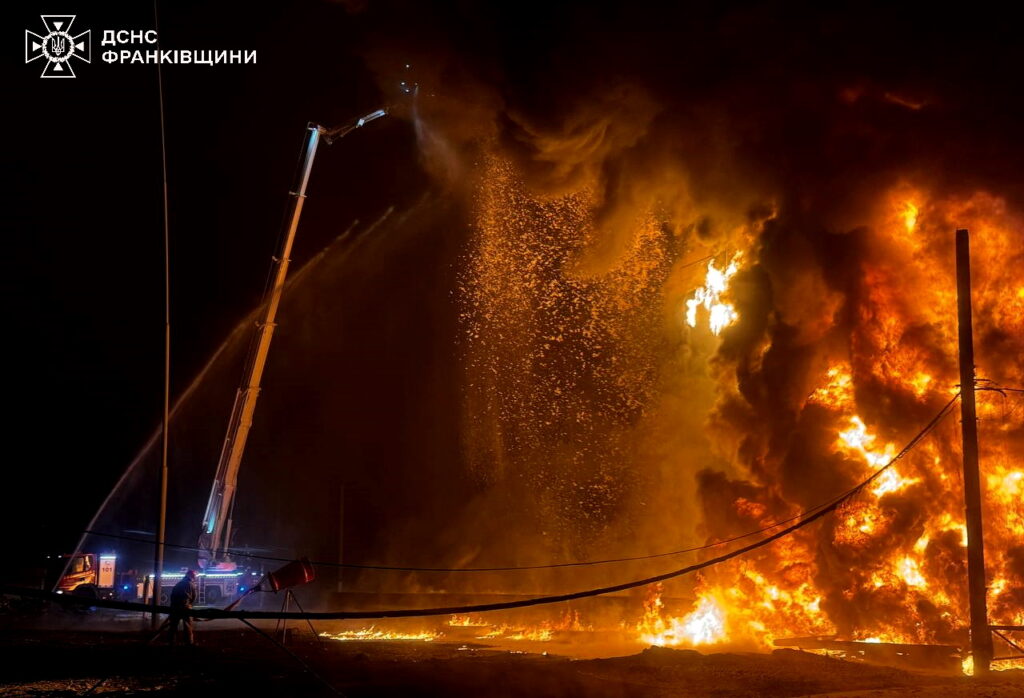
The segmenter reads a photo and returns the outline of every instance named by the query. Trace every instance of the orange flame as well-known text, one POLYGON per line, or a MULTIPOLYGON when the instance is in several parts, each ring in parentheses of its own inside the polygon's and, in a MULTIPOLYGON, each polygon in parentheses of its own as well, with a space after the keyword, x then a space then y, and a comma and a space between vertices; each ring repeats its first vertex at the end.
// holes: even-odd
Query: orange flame
POLYGON ((739 316, 734 306, 723 299, 727 296, 730 280, 739 270, 742 253, 737 253, 724 268, 720 269, 716 266, 714 260, 709 261, 703 285, 695 290, 692 297, 686 301, 686 322, 691 327, 697 327, 698 309, 703 308, 707 312, 709 327, 714 335, 719 335, 724 328, 736 322, 739 316))
POLYGON ((413 633, 390 631, 379 629, 374 625, 363 629, 341 631, 335 633, 321 632, 319 637, 340 641, 368 641, 387 640, 420 641, 430 642, 442 636, 439 632, 430 631, 412 632, 413 633))

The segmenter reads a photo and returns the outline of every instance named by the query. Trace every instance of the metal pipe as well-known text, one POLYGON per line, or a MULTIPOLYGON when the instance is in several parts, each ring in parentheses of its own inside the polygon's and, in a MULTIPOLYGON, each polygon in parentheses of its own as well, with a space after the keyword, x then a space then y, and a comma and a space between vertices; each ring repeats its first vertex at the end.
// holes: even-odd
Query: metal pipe
POLYGON ((384 107, 337 127, 329 129, 321 127, 320 131, 324 139, 329 145, 356 129, 360 128, 375 120, 386 116, 388 112, 388 107, 384 107))
POLYGON ((993 655, 993 646, 987 615, 981 487, 978 462, 979 457, 975 395, 975 373, 973 343, 969 238, 968 229, 957 229, 956 234, 956 263, 959 337, 959 358, 964 491, 968 547, 967 551, 971 649, 975 674, 987 674, 993 655))

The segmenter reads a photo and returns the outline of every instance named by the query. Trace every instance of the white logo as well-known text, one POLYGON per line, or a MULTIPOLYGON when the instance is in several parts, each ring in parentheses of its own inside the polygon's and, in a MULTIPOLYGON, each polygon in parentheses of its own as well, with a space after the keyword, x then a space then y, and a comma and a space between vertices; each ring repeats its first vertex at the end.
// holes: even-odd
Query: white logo
POLYGON ((87 30, 74 36, 70 32, 71 26, 77 15, 40 15, 46 32, 45 36, 26 30, 25 37, 25 62, 29 63, 40 58, 46 59, 41 78, 74 78, 75 74, 72 65, 71 58, 77 58, 87 63, 91 62, 91 31, 87 30))

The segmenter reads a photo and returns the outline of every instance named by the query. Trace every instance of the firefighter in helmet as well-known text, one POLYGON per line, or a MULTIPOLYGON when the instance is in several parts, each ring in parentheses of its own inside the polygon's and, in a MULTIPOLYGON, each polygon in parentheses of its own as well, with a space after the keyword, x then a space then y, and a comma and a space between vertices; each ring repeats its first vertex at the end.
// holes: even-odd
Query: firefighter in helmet
POLYGON ((185 644, 190 645, 194 644, 193 625, 193 618, 186 613, 191 609, 198 596, 198 590, 195 571, 189 568, 184 577, 173 587, 170 596, 171 612, 168 619, 169 644, 174 645, 176 640, 178 624, 182 622, 185 638, 185 644))

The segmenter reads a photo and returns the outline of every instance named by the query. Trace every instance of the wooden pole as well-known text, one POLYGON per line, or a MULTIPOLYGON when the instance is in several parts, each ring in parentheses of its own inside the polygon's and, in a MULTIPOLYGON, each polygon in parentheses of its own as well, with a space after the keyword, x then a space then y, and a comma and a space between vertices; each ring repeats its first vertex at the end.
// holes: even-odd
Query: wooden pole
POLYGON ((968 546, 967 552, 971 650, 975 675, 988 673, 993 653, 992 641, 987 616, 981 489, 978 461, 979 457, 975 395, 975 374, 973 346, 969 234, 967 229, 957 229, 956 234, 956 263, 959 335, 959 355, 964 492, 968 546))

